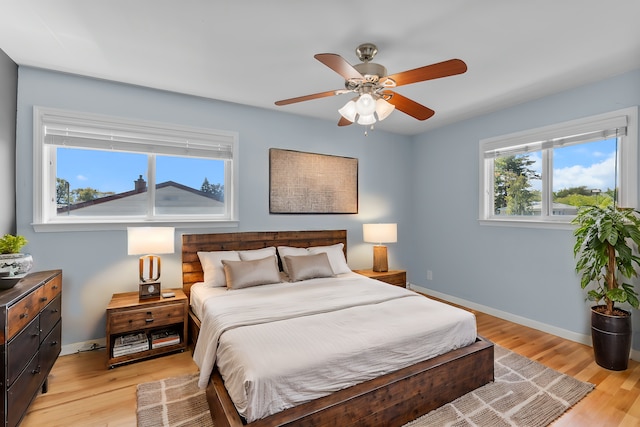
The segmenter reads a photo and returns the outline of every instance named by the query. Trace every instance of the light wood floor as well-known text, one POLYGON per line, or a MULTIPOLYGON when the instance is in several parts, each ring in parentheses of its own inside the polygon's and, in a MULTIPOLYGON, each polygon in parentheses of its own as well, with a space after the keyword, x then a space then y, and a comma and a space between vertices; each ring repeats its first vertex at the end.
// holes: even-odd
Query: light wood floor
MULTIPOLYGON (((136 384, 198 371, 189 352, 181 353, 111 369, 105 368, 106 356, 104 349, 90 352, 64 356, 58 359, 49 378, 49 392, 36 398, 23 422, 21 427, 48 427, 131 426, 136 426, 136 384)), ((596 389, 552 425, 556 426, 600 426, 604 427, 627 426, 640 426, 640 362, 630 361, 629 370, 621 372, 608 371, 595 364, 591 348, 583 345, 481 313, 476 312, 479 333, 493 342, 569 375, 596 384, 596 389)))

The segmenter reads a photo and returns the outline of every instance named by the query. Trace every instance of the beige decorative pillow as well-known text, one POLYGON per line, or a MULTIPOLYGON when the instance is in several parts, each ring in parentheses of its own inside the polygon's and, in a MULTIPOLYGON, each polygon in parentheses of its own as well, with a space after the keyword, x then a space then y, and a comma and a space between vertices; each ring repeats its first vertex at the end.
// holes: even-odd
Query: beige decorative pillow
POLYGON ((286 265, 290 281, 294 282, 308 279, 334 276, 327 254, 323 252, 315 255, 306 255, 296 256, 290 255, 284 256, 283 265, 286 265))
POLYGON ((224 287, 226 283, 225 275, 221 261, 224 260, 240 261, 240 257, 236 251, 213 251, 209 252, 197 252, 203 270, 204 282, 206 286, 213 287, 224 287))
POLYGON ((282 282, 276 260, 274 256, 268 256, 262 259, 246 261, 237 261, 223 260, 221 261, 224 268, 224 272, 226 279, 226 285, 228 289, 239 289, 254 286, 277 283, 282 282))
POLYGON ((310 254, 315 254, 324 252, 327 253, 328 258, 334 274, 339 274, 348 273, 352 271, 347 264, 343 249, 345 245, 341 243, 328 246, 318 246, 306 248, 310 254))

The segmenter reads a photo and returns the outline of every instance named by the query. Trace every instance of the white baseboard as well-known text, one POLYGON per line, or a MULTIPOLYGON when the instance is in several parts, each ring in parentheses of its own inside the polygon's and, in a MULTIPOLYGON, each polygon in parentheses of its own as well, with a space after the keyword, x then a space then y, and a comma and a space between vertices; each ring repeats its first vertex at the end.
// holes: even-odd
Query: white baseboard
POLYGON ((103 337, 93 340, 68 344, 62 346, 60 356, 72 354, 104 348, 106 345, 106 338, 103 337))
MULTIPOLYGON (((513 314, 469 301, 409 283, 408 288, 418 292, 444 300, 475 310, 506 320, 525 326, 529 327, 567 339, 576 342, 590 346, 592 346, 591 336, 577 333, 513 314)), ((629 357, 634 360, 640 361, 640 351, 632 349, 629 357)))

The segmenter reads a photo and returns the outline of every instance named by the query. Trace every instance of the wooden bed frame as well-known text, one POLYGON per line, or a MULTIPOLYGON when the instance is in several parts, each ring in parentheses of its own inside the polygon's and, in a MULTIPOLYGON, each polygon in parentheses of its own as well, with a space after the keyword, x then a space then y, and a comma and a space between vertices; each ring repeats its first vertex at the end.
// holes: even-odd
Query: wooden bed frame
MULTIPOLYGON (((487 383, 494 381, 494 344, 479 336, 474 344, 416 364, 280 412, 259 420, 246 424, 233 405, 219 372, 214 368, 206 393, 213 421, 216 427, 317 426, 335 427, 340 426, 400 426, 487 383)), ((346 230, 247 232, 211 234, 190 234, 182 236, 182 264, 184 292, 189 296, 191 285, 203 280, 203 272, 197 255, 197 251, 243 250, 259 249, 271 246, 284 246, 305 247, 330 245, 343 242, 346 257, 346 230)), ((189 323, 190 342, 195 345, 200 327, 200 322, 190 310, 189 323)))

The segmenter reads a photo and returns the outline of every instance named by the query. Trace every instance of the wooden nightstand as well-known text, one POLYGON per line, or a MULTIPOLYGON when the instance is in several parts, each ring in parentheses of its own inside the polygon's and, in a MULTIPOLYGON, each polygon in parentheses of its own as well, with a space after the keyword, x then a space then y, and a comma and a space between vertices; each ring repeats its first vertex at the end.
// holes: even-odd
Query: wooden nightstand
POLYGON ((382 281, 386 283, 391 284, 397 286, 406 287, 406 270, 390 270, 386 272, 376 272, 371 269, 367 269, 365 270, 353 270, 354 272, 365 276, 374 279, 382 281))
POLYGON ((175 293, 174 297, 143 300, 139 300, 139 292, 134 292, 114 294, 107 308, 106 331, 107 367, 112 368, 118 365, 135 361, 175 351, 184 351, 187 347, 188 307, 188 299, 181 289, 163 289, 163 293, 170 291, 175 293), (129 336, 140 333, 147 338, 149 345, 145 350, 142 345, 136 345, 135 351, 128 353, 124 347, 118 347, 114 356, 114 348, 120 337, 129 336), (162 344, 158 338, 152 347, 152 336, 163 332, 171 332, 179 336, 179 342, 169 333, 162 344))

